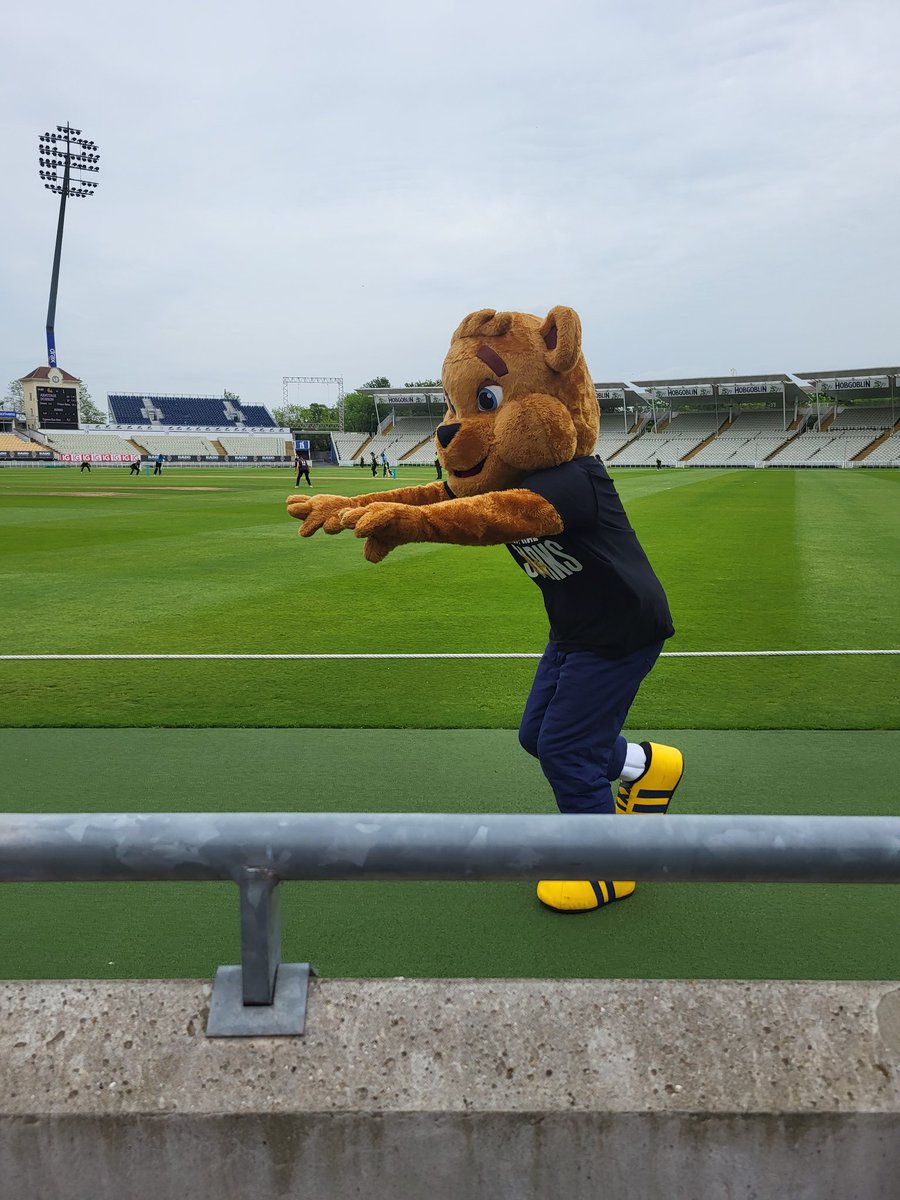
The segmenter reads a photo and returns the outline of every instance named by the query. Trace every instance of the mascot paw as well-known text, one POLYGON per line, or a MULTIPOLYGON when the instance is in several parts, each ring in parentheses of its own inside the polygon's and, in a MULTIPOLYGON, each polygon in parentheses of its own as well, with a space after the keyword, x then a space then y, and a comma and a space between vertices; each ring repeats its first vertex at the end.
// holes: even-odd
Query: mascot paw
POLYGON ((346 508, 338 515, 343 528, 352 528, 358 537, 367 539, 364 555, 369 562, 381 562, 395 547, 409 542, 421 540, 421 532, 425 526, 421 512, 410 505, 391 502, 377 502, 361 508, 346 508))
POLYGON ((347 497, 324 495, 311 497, 307 495, 290 495, 287 500, 287 510, 289 515, 304 522, 299 531, 300 536, 308 537, 324 526, 327 533, 340 532, 343 527, 339 524, 335 525, 329 519, 347 506, 347 497))
POLYGON ((537 899, 547 907, 563 913, 579 913, 591 911, 633 894, 636 884, 630 881, 541 881, 537 887, 537 899))
POLYGON ((396 545, 416 539, 424 525, 422 514, 418 509, 409 505, 391 502, 377 502, 362 509, 351 509, 342 514, 342 521, 345 527, 353 527, 358 537, 378 536, 383 539, 390 540, 396 545))

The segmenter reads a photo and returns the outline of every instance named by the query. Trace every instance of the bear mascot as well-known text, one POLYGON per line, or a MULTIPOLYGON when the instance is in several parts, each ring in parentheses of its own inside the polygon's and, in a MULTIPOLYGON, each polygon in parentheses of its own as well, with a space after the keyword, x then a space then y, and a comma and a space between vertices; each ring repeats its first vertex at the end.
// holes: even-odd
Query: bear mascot
MULTIPOLYGON (((517 565, 540 587, 550 623, 550 636, 527 700, 519 732, 520 744, 539 761, 562 813, 665 813, 685 768, 680 750, 653 742, 629 743, 620 732, 639 687, 674 630, 665 594, 630 524, 611 480, 595 451, 600 417, 595 390, 582 352, 580 319, 573 309, 557 305, 544 317, 485 309, 467 315, 453 335, 441 376, 448 408, 436 432, 437 452, 445 480, 354 497, 293 495, 287 501, 288 514, 303 521, 300 536, 349 530, 365 540, 364 557, 375 564, 403 543, 429 542, 479 546, 505 544, 517 565), (614 799, 611 783, 621 781, 614 799)), ((566 913, 593 911, 634 892, 634 881, 540 881, 537 898, 549 908, 566 913)))

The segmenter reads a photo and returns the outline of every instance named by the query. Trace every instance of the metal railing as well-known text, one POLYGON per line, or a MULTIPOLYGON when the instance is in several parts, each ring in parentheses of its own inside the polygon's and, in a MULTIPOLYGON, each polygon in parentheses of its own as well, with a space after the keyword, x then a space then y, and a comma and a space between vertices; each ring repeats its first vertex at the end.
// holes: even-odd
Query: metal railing
POLYGON ((210 1036, 265 1036, 303 1032, 309 964, 282 964, 278 885, 284 880, 421 880, 536 881, 540 879, 619 879, 665 882, 900 883, 900 817, 671 816, 633 820, 593 815, 531 815, 390 813, 202 813, 84 814, 0 814, 0 882, 159 881, 232 880, 240 892, 241 964, 217 969, 207 1032, 210 1036))

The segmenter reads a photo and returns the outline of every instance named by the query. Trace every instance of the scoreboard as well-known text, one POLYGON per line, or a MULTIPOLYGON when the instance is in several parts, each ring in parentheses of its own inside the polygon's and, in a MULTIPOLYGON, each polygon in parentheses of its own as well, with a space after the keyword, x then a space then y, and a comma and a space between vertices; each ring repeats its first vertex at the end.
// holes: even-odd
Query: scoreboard
POLYGON ((77 430, 79 426, 77 392, 75 388, 47 387, 38 386, 36 390, 39 424, 40 428, 63 430, 68 429, 77 430))

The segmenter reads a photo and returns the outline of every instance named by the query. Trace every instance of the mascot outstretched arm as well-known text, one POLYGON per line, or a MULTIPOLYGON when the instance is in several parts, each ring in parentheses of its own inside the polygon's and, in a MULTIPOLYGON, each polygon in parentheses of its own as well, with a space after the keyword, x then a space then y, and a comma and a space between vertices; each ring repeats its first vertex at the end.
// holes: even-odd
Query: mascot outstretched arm
MULTIPOLYGON (((540 587, 550 623, 550 641, 542 657, 521 723, 519 743, 538 759, 562 813, 665 812, 684 771, 680 750, 650 742, 630 743, 620 733, 630 705, 674 629, 664 591, 630 525, 610 477, 594 452, 600 423, 596 395, 582 352, 580 320, 572 308, 557 306, 544 317, 484 309, 468 315, 454 333, 441 375, 448 408, 436 433, 437 452, 448 480, 355 497, 293 495, 288 498, 288 514, 302 521, 301 536, 349 530, 365 541, 365 558, 377 563, 401 545, 418 541, 480 546, 505 544, 519 567, 540 587), (610 784, 621 780, 614 800, 610 784)), ((541 881, 537 894, 542 903, 557 912, 581 912, 600 908, 634 893, 633 881, 541 881)))
POLYGON ((446 482, 369 494, 348 501, 347 497, 294 495, 288 498, 288 513, 304 522, 299 533, 307 537, 321 528, 332 534, 348 528, 367 540, 365 556, 376 563, 397 546, 410 542, 426 541, 471 545, 495 545, 562 531, 559 515, 544 498, 515 486, 534 471, 559 466, 577 456, 592 454, 598 431, 598 412, 594 391, 581 350, 581 322, 572 308, 554 307, 544 320, 529 315, 481 310, 468 316, 454 333, 442 373, 448 408, 436 437, 438 455, 448 476, 446 482))

